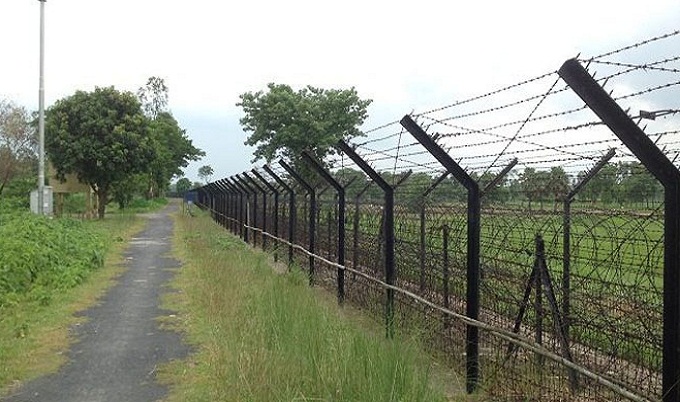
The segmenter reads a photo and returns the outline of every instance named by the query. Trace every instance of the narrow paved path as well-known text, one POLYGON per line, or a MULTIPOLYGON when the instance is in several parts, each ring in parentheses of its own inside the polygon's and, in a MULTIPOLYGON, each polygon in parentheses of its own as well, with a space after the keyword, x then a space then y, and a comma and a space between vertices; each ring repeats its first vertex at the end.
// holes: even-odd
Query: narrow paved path
POLYGON ((120 401, 157 401, 165 396, 167 389, 155 382, 155 375, 158 364, 186 356, 188 350, 177 333, 160 329, 155 318, 171 313, 159 309, 160 297, 165 290, 163 286, 172 278, 171 269, 179 266, 177 261, 169 257, 171 239, 173 227, 169 214, 176 210, 177 204, 165 208, 162 212, 150 215, 144 230, 135 236, 126 252, 126 260, 129 269, 119 278, 119 282, 100 300, 100 304, 82 313, 88 319, 86 323, 73 328, 76 340, 69 353, 69 361, 58 373, 42 377, 26 384, 4 400, 8 402, 41 401, 87 402, 120 401))

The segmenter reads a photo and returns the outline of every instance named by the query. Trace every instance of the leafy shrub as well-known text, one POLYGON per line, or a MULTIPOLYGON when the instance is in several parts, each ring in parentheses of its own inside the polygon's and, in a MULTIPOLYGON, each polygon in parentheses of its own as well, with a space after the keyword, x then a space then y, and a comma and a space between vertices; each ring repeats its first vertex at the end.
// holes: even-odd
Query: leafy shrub
POLYGON ((27 194, 25 197, 13 196, 4 196, 0 197, 0 215, 4 215, 13 214, 19 211, 29 211, 29 199, 27 194))
POLYGON ((81 214, 87 212, 86 193, 74 193, 72 194, 65 194, 64 197, 63 209, 63 213, 68 214, 81 214))
POLYGON ((48 304, 54 292, 74 287, 83 281, 91 271, 103 265, 105 244, 101 237, 79 221, 68 219, 52 219, 27 213, 19 213, 11 215, 0 215, 0 307, 21 299, 22 295, 43 304, 48 304))

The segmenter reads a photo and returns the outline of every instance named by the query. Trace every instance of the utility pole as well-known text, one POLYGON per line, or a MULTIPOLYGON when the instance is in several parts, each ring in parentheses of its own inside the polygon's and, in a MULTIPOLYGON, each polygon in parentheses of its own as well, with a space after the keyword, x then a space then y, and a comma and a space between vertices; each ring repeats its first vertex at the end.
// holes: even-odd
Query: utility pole
POLYGON ((39 98, 39 125, 38 129, 39 139, 39 155, 37 205, 37 210, 39 215, 45 215, 44 205, 45 161, 45 131, 44 78, 44 38, 45 34, 44 23, 44 8, 46 0, 39 0, 40 4, 40 47, 39 98))

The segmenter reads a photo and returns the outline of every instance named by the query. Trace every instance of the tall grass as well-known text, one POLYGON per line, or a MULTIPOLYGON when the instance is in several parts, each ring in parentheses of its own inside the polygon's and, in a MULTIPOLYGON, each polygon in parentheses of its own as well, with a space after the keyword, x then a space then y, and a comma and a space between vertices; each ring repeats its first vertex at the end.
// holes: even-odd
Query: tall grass
POLYGON ((181 327, 187 328, 189 341, 195 345, 196 353, 186 361, 176 362, 163 369, 162 377, 172 385, 171 401, 397 401, 430 401, 445 400, 444 392, 433 385, 429 362, 421 354, 417 342, 411 339, 389 340, 361 329, 342 318, 343 312, 328 298, 320 297, 316 290, 308 288, 306 278, 302 273, 277 273, 269 264, 266 255, 251 249, 203 216, 178 218, 176 248, 185 265, 175 279, 179 292, 171 293, 169 306, 180 311, 181 327))

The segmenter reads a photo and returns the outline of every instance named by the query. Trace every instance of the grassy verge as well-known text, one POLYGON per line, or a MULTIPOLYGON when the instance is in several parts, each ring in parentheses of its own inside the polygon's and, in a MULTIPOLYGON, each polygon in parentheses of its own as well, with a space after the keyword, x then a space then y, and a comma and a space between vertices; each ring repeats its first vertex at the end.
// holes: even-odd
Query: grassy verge
POLYGON ((64 353, 69 345, 69 328, 83 318, 74 318, 74 313, 85 309, 95 304, 98 298, 114 283, 114 279, 122 272, 122 251, 127 243, 127 239, 142 228, 143 221, 131 215, 120 215, 101 221, 90 221, 83 224, 98 234, 107 246, 103 267, 89 274, 79 286, 53 293, 47 306, 43 300, 32 297, 18 298, 15 302, 0 309, 0 395, 4 395, 20 383, 44 374, 56 371, 66 360, 64 353))
POLYGON ((177 255, 184 263, 174 282, 178 291, 167 295, 166 306, 180 312, 177 327, 185 329, 188 340, 197 349, 189 359, 170 363, 161 370, 160 378, 171 385, 170 401, 240 400, 245 401, 430 401, 445 400, 444 391, 433 384, 430 363, 420 351, 417 342, 409 339, 386 340, 380 335, 372 335, 343 319, 346 314, 337 307, 331 298, 318 298, 318 292, 306 286, 306 277, 301 274, 277 274, 271 267, 265 254, 252 250, 211 222, 208 217, 201 215, 193 218, 181 217, 176 220, 175 248, 177 255))
POLYGON ((148 199, 137 197, 131 201, 131 203, 124 209, 120 209, 117 203, 113 202, 107 206, 107 214, 123 214, 144 213, 153 212, 163 208, 170 202, 168 198, 163 197, 159 198, 148 199))

